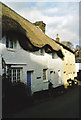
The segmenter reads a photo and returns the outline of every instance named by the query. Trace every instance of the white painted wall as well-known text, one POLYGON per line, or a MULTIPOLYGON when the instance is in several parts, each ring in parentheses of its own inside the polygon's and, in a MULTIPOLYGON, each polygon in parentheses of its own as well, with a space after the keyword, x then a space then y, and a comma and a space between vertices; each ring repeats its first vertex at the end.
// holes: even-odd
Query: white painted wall
POLYGON ((1 53, 0 56, 0 74, 2 77, 2 64, 1 53))
POLYGON ((79 72, 79 63, 74 64, 76 65, 76 72, 79 72))
MULTIPOLYGON (((81 63, 77 63, 75 64, 76 66, 76 73, 80 71, 78 70, 81 70, 81 63)), ((77 76, 77 75, 76 74, 76 76, 77 76)))
MULTIPOLYGON (((47 54, 46 52, 44 56, 40 55, 40 50, 36 52, 30 52, 26 51, 22 48, 21 47, 18 41, 15 42, 17 42, 16 45, 16 49, 13 50, 6 48, 6 39, 4 36, 3 38, 0 42, 0 48, 2 48, 2 56, 4 59, 7 65, 8 64, 12 64, 14 66, 18 66, 23 67, 22 75, 22 80, 20 80, 27 84, 27 71, 33 71, 32 74, 32 79, 31 83, 32 87, 31 90, 32 88, 32 93, 38 91, 48 89, 48 81, 50 78, 50 71, 51 71, 55 72, 54 76, 54 80, 52 80, 53 86, 54 87, 56 87, 63 84, 63 68, 62 59, 57 56, 57 54, 55 54, 55 58, 53 60, 52 58, 52 54, 47 54), (48 80, 43 80, 43 69, 47 69, 48 74, 47 79, 48 80), (60 70, 60 74, 62 75, 58 76, 58 70, 60 70), (40 79, 37 79, 37 77, 40 77, 40 79), (59 80, 61 81, 60 83, 59 80), (60 77, 60 79, 58 78, 60 77)), ((0 73, 1 75, 1 71, 0 73)))
POLYGON ((65 57, 64 56, 63 67, 63 74, 64 86, 67 87, 68 86, 67 81, 67 80, 71 78, 73 81, 75 76, 76 77, 77 76, 76 72, 75 59, 75 55, 71 52, 66 49, 62 48, 62 51, 65 57), (65 73, 64 74, 64 72, 65 72, 65 73))

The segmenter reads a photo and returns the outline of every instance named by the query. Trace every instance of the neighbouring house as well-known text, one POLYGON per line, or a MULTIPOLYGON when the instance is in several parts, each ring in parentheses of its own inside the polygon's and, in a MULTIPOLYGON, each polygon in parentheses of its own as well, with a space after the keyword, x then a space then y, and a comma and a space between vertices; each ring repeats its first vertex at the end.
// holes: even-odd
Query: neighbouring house
POLYGON ((81 81, 81 63, 78 61, 76 61, 75 65, 76 63, 76 67, 77 79, 81 81))
POLYGON ((78 46, 75 47, 77 48, 75 56, 76 66, 77 78, 79 80, 81 80, 81 46, 76 45, 78 46))
POLYGON ((16 13, 16 12, 9 8, 5 5, 1 3, 0 3, 2 6, 2 14, 0 14, 0 17, 2 17, 2 36, 0 42, 0 73, 1 77, 4 73, 8 76, 12 83, 16 83, 17 81, 21 81, 26 84, 27 84, 27 86, 30 90, 30 94, 32 94, 35 92, 43 90, 47 90, 49 85, 49 80, 51 79, 54 88, 59 86, 64 85, 63 74, 63 64, 61 64, 64 58, 60 45, 47 36, 47 35, 33 24, 16 13))
POLYGON ((62 80, 64 81, 64 86, 67 87, 68 85, 67 79, 68 80, 69 79, 74 80, 74 79, 77 75, 75 61, 75 52, 73 51, 68 47, 61 43, 60 44, 60 40, 57 33, 56 43, 58 43, 61 47, 62 51, 64 55, 64 60, 61 61, 61 65, 63 66, 63 76, 62 80))
POLYGON ((72 50, 73 50, 73 46, 71 42, 69 41, 61 41, 62 44, 66 46, 72 50))
POLYGON ((75 57, 76 63, 81 63, 81 50, 80 49, 76 51, 76 53, 75 57))

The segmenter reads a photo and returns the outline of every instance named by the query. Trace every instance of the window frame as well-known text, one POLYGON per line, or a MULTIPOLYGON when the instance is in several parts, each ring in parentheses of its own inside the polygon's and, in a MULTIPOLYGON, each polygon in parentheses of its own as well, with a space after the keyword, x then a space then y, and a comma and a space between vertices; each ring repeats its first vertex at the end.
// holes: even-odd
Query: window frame
POLYGON ((14 49, 14 44, 12 38, 11 38, 7 36, 6 37, 6 48, 13 49, 14 49))
POLYGON ((8 72, 9 78, 12 83, 17 83, 15 82, 21 81, 22 77, 22 68, 9 68, 8 72), (19 73, 18 71, 19 69, 19 73))
POLYGON ((40 55, 44 56, 45 52, 44 48, 41 48, 40 51, 40 55))
POLYGON ((52 59, 56 58, 55 57, 55 52, 53 52, 52 55, 52 59))
POLYGON ((47 69, 43 69, 43 80, 47 80, 47 69))

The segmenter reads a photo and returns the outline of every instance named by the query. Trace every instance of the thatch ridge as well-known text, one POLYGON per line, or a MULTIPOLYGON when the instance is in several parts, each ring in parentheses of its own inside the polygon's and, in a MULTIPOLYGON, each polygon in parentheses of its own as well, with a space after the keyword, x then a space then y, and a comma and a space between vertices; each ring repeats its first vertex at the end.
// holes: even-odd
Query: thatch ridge
POLYGON ((18 31, 23 34, 29 39, 31 44, 36 47, 39 48, 41 48, 47 45, 52 48, 52 50, 58 51, 61 50, 60 44, 59 46, 55 41, 54 41, 50 38, 44 33, 38 29, 35 25, 24 18, 10 8, 9 8, 5 5, 4 4, 0 2, 0 4, 2 4, 2 24, 3 28, 2 26, 2 31, 8 31, 6 30, 10 31, 13 30, 18 31))
POLYGON ((54 41, 65 49, 69 51, 74 54, 76 53, 68 47, 63 44, 59 42, 54 40, 54 41))

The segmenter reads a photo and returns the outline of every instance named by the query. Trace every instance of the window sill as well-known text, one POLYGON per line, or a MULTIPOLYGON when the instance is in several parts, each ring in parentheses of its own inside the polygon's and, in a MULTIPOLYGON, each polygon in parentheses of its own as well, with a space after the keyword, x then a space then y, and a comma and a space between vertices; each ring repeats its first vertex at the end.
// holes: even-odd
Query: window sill
POLYGON ((15 52, 16 50, 11 48, 7 48, 8 51, 15 52))
POLYGON ((48 83, 48 80, 43 80, 44 83, 48 83))

